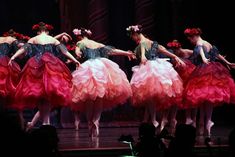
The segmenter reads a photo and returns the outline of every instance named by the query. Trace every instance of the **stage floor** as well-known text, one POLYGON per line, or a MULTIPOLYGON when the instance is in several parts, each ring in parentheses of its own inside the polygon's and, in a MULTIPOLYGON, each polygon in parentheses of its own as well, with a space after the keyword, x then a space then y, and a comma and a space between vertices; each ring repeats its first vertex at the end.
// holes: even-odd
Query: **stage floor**
MULTIPOLYGON (((100 131, 100 136, 95 138, 88 137, 88 130, 86 124, 82 124, 80 129, 76 131, 74 128, 68 129, 58 129, 59 140, 59 147, 60 151, 67 155, 64 156, 77 156, 75 155, 70 155, 79 151, 80 156, 95 156, 101 152, 107 152, 111 153, 111 150, 114 154, 125 155, 131 155, 131 150, 129 144, 118 141, 119 137, 122 135, 132 135, 135 141, 138 141, 138 124, 130 124, 131 122, 125 124, 121 123, 112 124, 101 124, 100 131)), ((212 138, 211 148, 228 148, 228 136, 233 127, 231 126, 225 126, 215 125, 212 129, 212 135, 211 140, 212 138)), ((200 149, 206 148, 205 142, 205 137, 199 136, 198 135, 195 148, 199 150, 200 149)), ((106 155, 101 155, 104 156, 106 155)))

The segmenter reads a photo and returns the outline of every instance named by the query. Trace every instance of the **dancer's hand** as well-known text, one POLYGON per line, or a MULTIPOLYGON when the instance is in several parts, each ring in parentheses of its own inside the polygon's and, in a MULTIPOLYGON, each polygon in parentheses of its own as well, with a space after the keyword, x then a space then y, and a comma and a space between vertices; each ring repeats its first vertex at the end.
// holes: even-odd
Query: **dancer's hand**
POLYGON ((146 64, 147 60, 147 58, 146 57, 142 57, 141 60, 141 64, 146 64))
POLYGON ((10 59, 8 63, 9 66, 12 66, 12 61, 15 59, 10 58, 10 59))
POLYGON ((76 67, 79 67, 80 66, 80 62, 79 61, 75 61, 76 67))
POLYGON ((67 59, 66 64, 70 64, 72 61, 73 60, 67 59))
POLYGON ((136 56, 132 51, 128 50, 127 53, 128 53, 128 57, 129 61, 133 59, 136 59, 136 56))
POLYGON ((231 68, 235 69, 235 63, 232 63, 228 66, 231 68))
POLYGON ((203 63, 208 64, 210 63, 210 59, 204 58, 203 59, 203 63))
POLYGON ((181 58, 175 57, 176 65, 176 67, 180 66, 184 66, 183 67, 187 65, 180 59, 181 58))

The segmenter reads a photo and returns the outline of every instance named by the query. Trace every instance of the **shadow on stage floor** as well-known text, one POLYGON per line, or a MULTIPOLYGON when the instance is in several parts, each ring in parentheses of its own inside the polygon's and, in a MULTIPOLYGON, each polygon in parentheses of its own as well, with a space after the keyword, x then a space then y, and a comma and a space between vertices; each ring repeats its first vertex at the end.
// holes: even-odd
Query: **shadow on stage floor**
MULTIPOLYGON (((135 122, 116 122, 111 124, 109 123, 101 123, 100 130, 100 136, 93 138, 89 137, 87 128, 85 123, 81 124, 80 130, 70 129, 58 129, 58 133, 60 141, 59 144, 59 148, 63 156, 69 157, 72 156, 116 156, 125 156, 132 155, 132 153, 130 145, 126 143, 123 143, 118 140, 121 135, 132 135, 134 141, 138 141, 138 127, 139 123, 135 122)), ((213 152, 213 157, 222 156, 226 157, 228 154, 228 136, 233 127, 231 126, 219 125, 219 124, 212 127, 212 134, 210 146, 210 151, 205 144, 205 137, 201 136, 197 136, 196 146, 194 150, 197 156, 203 157, 210 156, 213 152)), ((166 144, 169 141, 165 140, 166 144)))

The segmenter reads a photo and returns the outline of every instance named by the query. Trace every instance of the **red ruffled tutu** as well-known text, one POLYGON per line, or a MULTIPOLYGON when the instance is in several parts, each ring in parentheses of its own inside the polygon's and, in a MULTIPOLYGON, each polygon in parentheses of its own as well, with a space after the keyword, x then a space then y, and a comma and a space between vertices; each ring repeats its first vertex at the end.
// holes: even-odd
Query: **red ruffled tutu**
POLYGON ((16 62, 13 61, 11 66, 8 65, 10 58, 6 56, 2 56, 1 58, 0 56, 0 104, 3 104, 5 108, 6 107, 11 107, 12 103, 12 101, 14 98, 16 86, 19 80, 20 67, 19 66, 16 62))
POLYGON ((176 104, 180 104, 182 96, 183 88, 183 84, 181 79, 177 72, 174 69, 171 63, 170 63, 164 59, 155 59, 157 60, 147 61, 146 64, 142 64, 138 66, 133 67, 133 73, 134 71, 131 81, 131 85, 133 93, 132 102, 134 106, 141 106, 145 105, 149 103, 155 103, 156 105, 156 109, 158 110, 162 110, 170 108, 171 106, 176 104))
POLYGON ((184 104, 189 104, 189 107, 198 107, 206 103, 216 106, 226 103, 234 103, 235 93, 235 86, 234 81, 227 68, 224 67, 221 63, 217 62, 212 62, 207 65, 204 64, 196 67, 197 68, 193 71, 185 88, 184 95, 185 99, 184 100, 184 104))
MULTIPOLYGON (((179 66, 175 67, 176 70, 180 76, 183 81, 183 83, 184 87, 185 87, 192 72, 193 72, 196 67, 190 60, 184 59, 184 63, 187 65, 183 66, 179 66)), ((181 100, 181 103, 178 104, 178 107, 182 109, 188 108, 189 107, 188 104, 184 104, 181 100)), ((184 97, 183 94, 182 97, 184 97)), ((183 98, 182 99, 183 101, 183 98)))
POLYGON ((16 101, 17 101, 15 105, 18 109, 33 108, 38 104, 45 102, 49 103, 53 107, 70 105, 71 101, 71 94, 72 80, 71 82, 72 77, 70 72, 66 65, 56 57, 49 53, 44 53, 39 61, 34 57, 30 58, 23 69, 20 81, 16 89, 16 93, 15 97, 16 101))
POLYGON ((125 74, 119 67, 117 64, 105 58, 101 58, 97 59, 90 59, 85 62, 76 70, 72 73, 73 77, 72 100, 74 103, 71 108, 74 110, 84 111, 87 103, 92 101, 96 105, 102 105, 104 109, 108 109, 124 103, 132 94, 131 88, 129 83, 125 74))
POLYGON ((176 70, 180 76, 183 81, 184 85, 184 87, 189 78, 191 74, 194 70, 196 67, 190 60, 184 59, 184 63, 187 65, 183 66, 179 66, 175 67, 176 70))

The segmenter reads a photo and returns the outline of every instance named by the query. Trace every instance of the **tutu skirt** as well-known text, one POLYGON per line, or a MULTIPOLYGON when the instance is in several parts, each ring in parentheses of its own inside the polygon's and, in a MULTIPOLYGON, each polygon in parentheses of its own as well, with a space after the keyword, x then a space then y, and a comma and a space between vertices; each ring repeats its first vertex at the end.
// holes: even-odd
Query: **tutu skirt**
POLYGON ((16 86, 19 80, 20 68, 18 64, 16 62, 12 61, 12 65, 10 66, 8 65, 10 58, 6 56, 0 56, 0 104, 3 105, 5 106, 3 107, 11 107, 13 99, 14 99, 15 92, 16 86))
POLYGON ((39 61, 34 57, 30 58, 24 67, 22 71, 21 78, 19 83, 16 89, 15 100, 16 100, 15 105, 18 109, 33 108, 38 104, 46 102, 49 103, 53 107, 62 106, 66 106, 71 104, 71 94, 72 80, 71 82, 72 77, 70 72, 66 65, 56 57, 49 53, 44 53, 39 61))
POLYGON ((189 77, 194 70, 196 66, 189 60, 185 59, 184 62, 186 64, 185 66, 181 66, 175 67, 176 70, 180 76, 183 81, 184 86, 187 82, 189 78, 189 77))
POLYGON ((221 63, 217 62, 212 62, 207 65, 204 64, 197 66, 190 76, 188 81, 185 87, 184 94, 184 104, 188 104, 192 107, 200 107, 200 105, 202 105, 206 103, 216 106, 226 103, 234 103, 235 90, 235 86, 234 81, 227 68, 224 67, 221 63))
MULTIPOLYGON (((183 66, 179 66, 175 67, 176 70, 180 76, 183 81, 183 83, 184 87, 185 87, 191 74, 194 70, 197 67, 189 60, 185 59, 184 62, 187 65, 183 66)), ((183 101, 180 102, 182 103, 178 104, 178 106, 179 108, 184 109, 190 108, 189 104, 184 104, 183 101)), ((182 96, 182 100, 185 98, 183 98, 184 96, 183 94, 182 96)))
POLYGON ((142 64, 138 66, 133 67, 133 73, 134 71, 131 81, 131 85, 133 93, 132 102, 133 106, 141 106, 145 105, 149 103, 155 103, 156 105, 156 109, 158 110, 162 110, 167 109, 173 105, 178 104, 180 104, 182 96, 183 88, 183 84, 181 79, 177 72, 174 69, 171 63, 163 59, 157 59, 155 60, 147 61, 146 64, 142 64))
POLYGON ((90 59, 85 62, 72 73, 73 78, 72 80, 73 84, 72 93, 72 99, 73 103, 72 108, 74 110, 84 111, 85 107, 88 102, 94 102, 94 105, 102 105, 104 109, 112 108, 119 104, 123 104, 132 94, 131 88, 129 83, 125 74, 119 67, 117 64, 105 58, 98 58, 96 59, 90 59))

